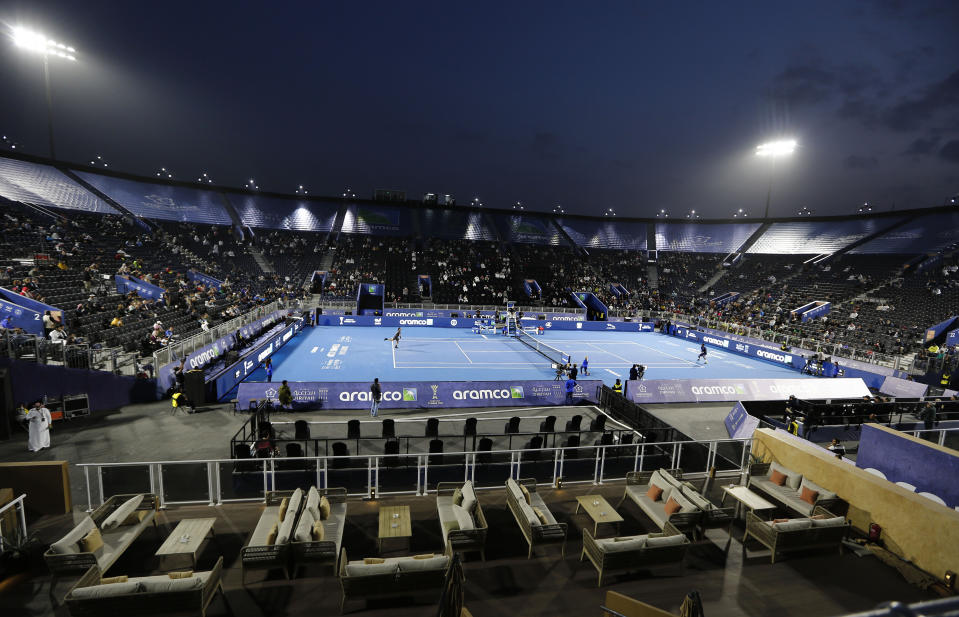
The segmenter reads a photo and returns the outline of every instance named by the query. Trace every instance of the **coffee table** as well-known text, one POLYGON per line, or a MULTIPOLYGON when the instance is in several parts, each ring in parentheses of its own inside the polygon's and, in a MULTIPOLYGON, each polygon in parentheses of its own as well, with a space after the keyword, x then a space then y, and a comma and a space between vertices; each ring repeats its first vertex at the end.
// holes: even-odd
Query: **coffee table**
POLYGON ((753 512, 759 512, 775 509, 777 506, 751 490, 746 486, 738 485, 722 486, 723 494, 721 501, 721 505, 725 504, 726 495, 732 496, 736 502, 736 507, 728 528, 729 537, 724 551, 728 553, 732 538, 732 528, 734 523, 740 516, 744 507, 753 512))
POLYGON ((200 518, 196 519, 182 519, 156 552, 156 556, 160 559, 161 564, 185 556, 189 556, 191 565, 195 570, 198 551, 208 534, 215 536, 213 529, 216 518, 200 518))
POLYGON ((399 506, 380 506, 379 513, 378 548, 382 554, 384 540, 393 541, 397 539, 405 541, 407 550, 409 546, 412 533, 410 507, 406 505, 399 506))
POLYGON ((732 496, 736 501, 736 509, 734 513, 734 518, 738 518, 744 506, 750 511, 758 511, 775 509, 777 506, 751 490, 746 486, 738 485, 722 486, 723 494, 721 501, 721 505, 725 504, 726 495, 732 496))
POLYGON ((618 535, 619 524, 624 520, 606 500, 603 496, 598 495, 577 496, 577 505, 574 513, 578 513, 581 506, 594 523, 594 537, 598 537, 598 530, 601 524, 613 524, 615 531, 618 535))

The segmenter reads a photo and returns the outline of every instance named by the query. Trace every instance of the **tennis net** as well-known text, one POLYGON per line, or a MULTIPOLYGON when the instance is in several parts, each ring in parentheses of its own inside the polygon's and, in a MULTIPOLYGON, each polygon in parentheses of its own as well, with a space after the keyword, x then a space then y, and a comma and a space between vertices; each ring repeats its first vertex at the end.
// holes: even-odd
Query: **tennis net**
POLYGON ((528 347, 551 361, 551 364, 556 364, 565 365, 568 361, 568 354, 536 339, 519 328, 515 333, 515 338, 528 347))

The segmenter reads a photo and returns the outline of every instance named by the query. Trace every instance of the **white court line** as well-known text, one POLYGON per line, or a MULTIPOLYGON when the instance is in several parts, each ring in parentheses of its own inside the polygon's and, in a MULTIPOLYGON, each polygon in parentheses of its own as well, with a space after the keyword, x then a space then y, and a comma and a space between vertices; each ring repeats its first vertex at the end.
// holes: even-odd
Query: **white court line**
POLYGON ((392 349, 392 353, 393 367, 394 369, 398 368, 396 365, 396 347, 391 341, 390 345, 392 349))
POLYGON ((481 334, 481 335, 484 340, 488 340, 487 336, 485 334, 481 334))
POLYGON ((469 363, 469 364, 473 364, 473 362, 469 356, 462 348, 457 341, 455 344, 457 348, 461 351, 466 358, 469 363))
MULTIPOLYGON (((470 367, 485 368, 489 370, 495 369, 501 367, 511 370, 515 367, 527 367, 536 366, 526 362, 503 362, 489 363, 477 362, 470 364, 465 364, 461 362, 455 363, 441 363, 435 362, 431 364, 419 364, 412 362, 402 362, 393 368, 415 368, 428 369, 432 368, 439 369, 455 367, 469 368, 470 367)), ((695 368, 684 364, 651 364, 644 365, 648 368, 695 368)), ((617 368, 622 368, 622 364, 615 364, 607 365, 595 364, 591 362, 590 369, 603 369, 608 367, 617 368)), ((543 370, 549 370, 544 367, 543 370)))
POLYGON ((603 369, 610 373, 619 378, 621 375, 609 369, 603 369))
POLYGON ((640 343, 633 342, 633 344, 641 346, 656 352, 687 363, 691 364, 695 364, 695 362, 687 360, 683 358, 661 351, 655 348, 644 345, 640 343))
POLYGON ((311 350, 310 352, 311 354, 316 353, 319 348, 318 346, 314 346, 311 350))

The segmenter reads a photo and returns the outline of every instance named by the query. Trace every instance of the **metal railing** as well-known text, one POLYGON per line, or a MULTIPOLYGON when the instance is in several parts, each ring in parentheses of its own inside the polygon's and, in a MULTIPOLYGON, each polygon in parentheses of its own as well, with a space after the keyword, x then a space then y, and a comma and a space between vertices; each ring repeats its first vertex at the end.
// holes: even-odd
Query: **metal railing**
POLYGON ((177 358, 182 358, 205 346, 274 311, 285 308, 289 308, 294 302, 278 299, 268 304, 257 306, 246 313, 227 321, 212 327, 207 331, 199 333, 180 341, 171 344, 153 353, 154 366, 158 368, 174 362, 177 358))
POLYGON ((27 494, 22 494, 9 503, 0 508, 0 553, 4 552, 7 545, 18 546, 24 542, 28 537, 28 533, 24 502, 27 494), (15 514, 15 521, 12 525, 8 523, 9 516, 7 512, 13 510, 15 514))
POLYGON ((940 446, 945 446, 954 449, 959 449, 959 428, 934 428, 932 429, 923 429, 908 431, 907 432, 917 438, 935 443, 940 446))
POLYGON ((200 503, 215 505, 224 503, 263 500, 267 491, 309 487, 347 486, 350 495, 367 497, 386 494, 412 494, 421 496, 435 491, 437 482, 471 480, 478 489, 501 488, 509 477, 537 477, 542 483, 556 485, 580 483, 600 484, 623 480, 628 472, 665 468, 683 468, 685 477, 705 477, 714 467, 718 475, 742 477, 749 465, 751 439, 722 439, 702 442, 683 441, 599 446, 435 453, 326 456, 287 458, 258 458, 110 463, 81 463, 88 509, 93 509, 115 494, 149 493, 158 495, 161 505, 200 503))
POLYGON ((0 330, 0 356, 22 361, 51 365, 62 365, 71 368, 82 368, 108 371, 117 374, 135 374, 136 353, 126 353, 120 347, 99 348, 86 343, 69 345, 51 341, 41 336, 28 333, 16 333, 9 330, 0 330))

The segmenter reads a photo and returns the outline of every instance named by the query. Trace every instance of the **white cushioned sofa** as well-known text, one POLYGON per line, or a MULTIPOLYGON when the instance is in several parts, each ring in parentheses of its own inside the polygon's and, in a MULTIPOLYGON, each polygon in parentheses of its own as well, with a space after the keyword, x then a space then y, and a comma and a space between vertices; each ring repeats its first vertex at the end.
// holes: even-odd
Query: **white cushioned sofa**
POLYGON ((294 574, 301 568, 312 564, 331 565, 335 576, 338 569, 338 562, 347 515, 347 489, 342 487, 321 489, 311 486, 307 493, 306 501, 295 527, 291 546, 293 560, 294 574))
POLYGON ((438 602, 446 581, 446 575, 450 562, 450 554, 430 554, 393 558, 371 558, 349 561, 344 547, 341 552, 338 571, 342 592, 342 596, 340 609, 342 614, 347 599, 363 599, 402 596, 428 596, 434 601, 438 602))
POLYGON ((662 530, 668 522, 684 533, 700 527, 705 515, 703 508, 711 506, 708 501, 697 494, 682 482, 682 470, 676 469, 670 470, 660 469, 653 472, 627 472, 627 485, 622 499, 617 507, 629 498, 662 530), (652 486, 663 489, 658 499, 652 499, 648 494, 652 486), (678 511, 670 514, 666 512, 666 507, 672 499, 679 507, 678 511))
POLYGON ((776 463, 751 464, 748 486, 768 495, 790 510, 807 517, 813 514, 815 507, 819 506, 835 514, 845 512, 844 504, 837 494, 813 483, 801 474, 776 463), (777 472, 784 477, 782 485, 774 482, 773 477, 777 472), (810 500, 803 500, 804 489, 810 500))
POLYGON ((597 570, 598 578, 597 586, 602 586, 605 576, 611 573, 617 573, 668 566, 678 566, 681 572, 684 558, 691 541, 667 520, 661 533, 656 533, 600 539, 594 538, 587 528, 583 530, 583 550, 579 560, 588 559, 597 570))
POLYGON ((100 570, 95 566, 91 567, 68 592, 65 602, 72 617, 114 617, 118 615, 156 615, 179 614, 204 615, 215 594, 222 591, 221 577, 223 561, 221 556, 211 571, 202 572, 179 573, 175 579, 171 574, 129 578, 125 576, 102 579, 100 570))
POLYGON ((156 526, 158 500, 156 495, 148 494, 128 495, 114 495, 88 515, 84 514, 76 526, 62 538, 51 545, 44 554, 44 559, 55 580, 58 575, 84 573, 94 566, 105 573, 142 532, 151 525, 156 526))
POLYGON ((818 548, 838 549, 842 554, 842 541, 846 536, 851 525, 843 516, 837 516, 820 506, 816 506, 810 517, 765 521, 751 511, 747 513, 745 534, 743 540, 743 550, 745 551, 747 538, 753 537, 771 551, 771 563, 775 563, 777 555, 784 552, 803 551, 818 548))
POLYGON ((461 483, 440 482, 437 486, 437 496, 436 500, 439 522, 444 543, 448 550, 462 553, 476 551, 480 552, 482 558, 485 562, 485 544, 488 527, 483 511, 471 482, 461 483))
POLYGON ((567 524, 558 522, 536 490, 536 479, 521 479, 517 482, 511 478, 506 481, 507 503, 529 546, 528 558, 532 557, 534 546, 549 544, 561 544, 561 554, 565 557, 565 545, 567 534, 567 524))
POLYGON ((299 488, 293 491, 268 492, 266 496, 266 505, 248 542, 241 550, 242 582, 245 586, 247 571, 255 569, 269 570, 282 569, 286 577, 290 579, 290 543, 294 536, 295 525, 300 508, 305 502, 303 490, 299 488))

